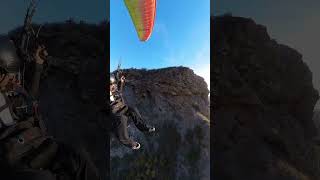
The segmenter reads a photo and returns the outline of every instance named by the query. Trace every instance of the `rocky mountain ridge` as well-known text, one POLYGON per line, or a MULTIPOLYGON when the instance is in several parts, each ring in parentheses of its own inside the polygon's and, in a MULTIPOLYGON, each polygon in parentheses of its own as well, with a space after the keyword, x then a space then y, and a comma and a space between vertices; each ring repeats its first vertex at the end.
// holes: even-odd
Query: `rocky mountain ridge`
POLYGON ((252 19, 227 15, 212 18, 211 22, 214 28, 211 29, 212 55, 213 67, 212 71, 213 87, 217 93, 213 100, 214 107, 213 148, 214 157, 213 164, 213 179, 236 180, 245 179, 249 180, 264 179, 268 180, 272 179, 283 180, 300 179, 309 180, 318 179, 320 172, 319 166, 315 165, 319 162, 319 148, 312 139, 318 134, 314 122, 312 121, 313 109, 319 97, 318 93, 312 85, 312 74, 307 66, 303 61, 300 53, 285 45, 279 44, 268 35, 266 27, 255 23, 252 19))

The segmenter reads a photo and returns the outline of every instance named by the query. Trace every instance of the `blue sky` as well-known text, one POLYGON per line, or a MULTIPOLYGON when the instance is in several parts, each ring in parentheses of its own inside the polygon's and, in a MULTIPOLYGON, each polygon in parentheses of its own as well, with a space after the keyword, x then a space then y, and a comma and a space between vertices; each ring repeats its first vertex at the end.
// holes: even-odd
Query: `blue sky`
MULTIPOLYGON (((106 0, 94 0, 94 2, 86 0, 40 0, 38 6, 37 11, 34 17, 34 22, 40 23, 47 22, 53 22, 64 21, 70 18, 74 18, 76 20, 83 20, 90 23, 97 23, 108 18, 109 13, 106 12, 109 10, 109 2, 106 0)), ((0 24, 1 22, 0 30, 0 34, 6 33, 10 30, 22 25, 27 8, 31 0, 1 0, 0 5, 0 24)))
POLYGON ((196 73, 204 78, 209 85, 210 69, 210 0, 176 0, 172 1, 168 0, 157 0, 157 9, 155 23, 153 32, 150 38, 147 42, 140 42, 130 16, 126 8, 123 0, 114 0, 110 2, 110 71, 114 71, 121 57, 121 63, 123 68, 140 68, 153 69, 174 66, 184 66, 193 69, 196 73))

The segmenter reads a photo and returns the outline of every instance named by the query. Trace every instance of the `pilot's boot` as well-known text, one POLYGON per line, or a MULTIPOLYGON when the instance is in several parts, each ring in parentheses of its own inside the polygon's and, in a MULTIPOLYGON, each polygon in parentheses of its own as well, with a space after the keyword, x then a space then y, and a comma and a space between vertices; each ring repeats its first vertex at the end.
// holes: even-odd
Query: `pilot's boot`
POLYGON ((148 132, 155 132, 155 127, 148 125, 147 124, 148 132))

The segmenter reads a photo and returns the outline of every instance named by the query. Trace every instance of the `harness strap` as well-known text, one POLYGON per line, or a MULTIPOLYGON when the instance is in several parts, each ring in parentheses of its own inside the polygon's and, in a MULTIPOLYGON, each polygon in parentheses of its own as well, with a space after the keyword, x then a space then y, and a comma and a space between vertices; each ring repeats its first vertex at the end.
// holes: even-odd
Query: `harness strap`
MULTIPOLYGON (((5 93, 2 93, 2 97, 3 96, 5 100, 5 104, 0 107, 0 112, 1 112, 8 108, 12 117, 13 118, 14 118, 13 114, 14 115, 12 108, 12 106, 14 102, 9 99, 5 93)), ((1 118, 0 120, 1 122, 1 118)))
POLYGON ((34 102, 36 103, 33 103, 33 105, 34 117, 40 128, 43 134, 46 134, 47 130, 46 126, 45 125, 43 120, 41 119, 38 106, 38 103, 34 102))
POLYGON ((11 102, 7 103, 0 107, 0 112, 1 112, 12 105, 13 103, 14 102, 11 102))

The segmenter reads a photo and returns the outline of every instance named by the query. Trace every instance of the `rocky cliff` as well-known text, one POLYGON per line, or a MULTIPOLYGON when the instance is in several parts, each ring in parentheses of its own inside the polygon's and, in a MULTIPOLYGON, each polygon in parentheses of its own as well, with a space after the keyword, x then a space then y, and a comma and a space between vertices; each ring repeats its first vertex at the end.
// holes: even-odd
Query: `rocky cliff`
POLYGON ((156 133, 152 135, 144 134, 138 131, 135 127, 133 123, 130 124, 129 131, 133 138, 141 142, 142 146, 141 151, 135 152, 123 146, 114 138, 111 139, 111 179, 157 179, 161 180, 166 179, 210 179, 210 174, 209 169, 210 165, 209 144, 209 107, 208 96, 209 92, 203 78, 195 75, 191 69, 183 67, 171 67, 167 68, 154 70, 145 70, 129 69, 124 71, 127 78, 127 84, 124 92, 125 98, 129 105, 133 107, 137 107, 142 115, 148 123, 156 126, 156 133))
POLYGON ((213 102, 214 106, 213 149, 213 176, 215 180, 240 180, 244 179, 251 180, 263 179, 292 180, 297 179, 312 180, 320 178, 319 159, 319 147, 311 140, 316 134, 315 124, 312 120, 313 108, 318 99, 318 93, 312 86, 312 74, 307 66, 303 61, 300 53, 290 47, 278 43, 269 36, 265 27, 256 23, 251 19, 227 15, 212 18, 211 40, 213 69, 212 73, 213 84, 216 95, 213 102))

